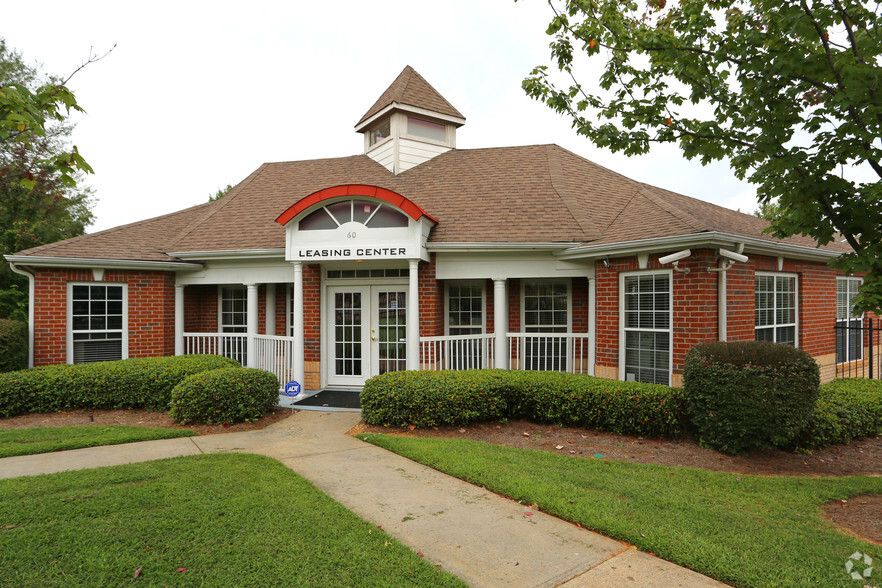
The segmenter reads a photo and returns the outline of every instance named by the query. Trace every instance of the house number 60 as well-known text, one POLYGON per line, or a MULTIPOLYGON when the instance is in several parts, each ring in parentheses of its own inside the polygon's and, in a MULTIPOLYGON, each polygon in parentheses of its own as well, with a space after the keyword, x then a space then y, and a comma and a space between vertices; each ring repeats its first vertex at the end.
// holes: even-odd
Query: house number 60
POLYGON ((348 232, 346 236, 347 238, 352 239, 356 238, 357 237, 357 233, 355 232, 348 232))

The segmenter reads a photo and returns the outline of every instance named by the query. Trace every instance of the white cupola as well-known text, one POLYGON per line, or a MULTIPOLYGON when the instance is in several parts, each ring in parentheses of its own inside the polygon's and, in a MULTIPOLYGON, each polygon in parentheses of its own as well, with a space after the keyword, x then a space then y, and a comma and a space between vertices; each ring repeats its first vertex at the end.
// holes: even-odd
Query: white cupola
POLYGON ((396 174, 403 172, 456 147, 456 129, 465 123, 465 118, 421 76, 411 66, 407 66, 354 127, 356 131, 364 134, 365 154, 396 174))

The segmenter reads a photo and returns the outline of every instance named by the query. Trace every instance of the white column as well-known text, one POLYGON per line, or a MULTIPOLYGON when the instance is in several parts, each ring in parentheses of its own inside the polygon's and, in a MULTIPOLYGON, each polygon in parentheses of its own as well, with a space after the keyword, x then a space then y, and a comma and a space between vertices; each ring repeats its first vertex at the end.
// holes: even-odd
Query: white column
POLYGON ((266 286, 266 292, 265 311, 266 321, 265 334, 271 336, 276 335, 276 285, 269 282, 266 286))
POLYGON ((293 339, 292 346, 292 375, 294 380, 300 384, 301 390, 305 390, 304 331, 303 296, 303 283, 302 262, 293 262, 294 270, 294 282, 292 296, 292 335, 293 339))
POLYGON ((508 308, 506 292, 506 279, 494 279, 494 328, 496 337, 494 350, 495 362, 495 367, 501 369, 509 369, 509 351, 507 337, 507 333, 509 325, 508 320, 508 308))
POLYGON ((589 278, 589 288, 588 292, 589 296, 589 338, 588 361, 588 374, 593 376, 595 375, 596 353, 596 343, 597 339, 596 332, 596 321, 597 317, 596 302, 596 278, 589 278))
POLYGON ((406 366, 408 370, 420 370, 419 321, 419 294, 418 273, 419 259, 415 260, 409 260, 409 285, 407 307, 407 321, 406 332, 407 336, 406 359, 406 366))
POLYGON ((258 331, 257 327, 258 321, 258 288, 257 284, 246 284, 247 290, 247 323, 246 331, 247 337, 246 352, 247 354, 246 367, 256 367, 257 364, 255 354, 255 337, 258 331))
POLYGON ((184 355, 184 286, 176 285, 175 288, 174 314, 175 320, 175 356, 184 355))

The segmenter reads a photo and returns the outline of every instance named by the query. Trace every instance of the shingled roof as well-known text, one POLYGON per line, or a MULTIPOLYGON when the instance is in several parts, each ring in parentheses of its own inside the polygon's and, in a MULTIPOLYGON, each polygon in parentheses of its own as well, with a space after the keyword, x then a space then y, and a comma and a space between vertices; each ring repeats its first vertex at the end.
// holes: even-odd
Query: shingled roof
MULTIPOLYGON (((600 245, 708 232, 718 232, 814 248, 813 240, 799 236, 779 242, 765 232, 767 221, 626 178, 555 145, 528 146, 464 150, 451 150, 396 176, 365 155, 339 158, 264 164, 223 198, 179 212, 23 251, 19 255, 77 258, 175 261, 168 253, 268 249, 285 247, 285 229, 274 220, 298 200, 327 187, 351 184, 375 185, 398 193, 416 203, 439 221, 430 234, 429 243, 575 243, 600 245)), ((844 244, 835 243, 823 249, 846 251, 844 244)))
POLYGON ((399 75, 374 104, 357 123, 356 127, 388 106, 395 103, 421 108, 442 114, 459 118, 464 120, 464 116, 439 93, 418 73, 411 66, 406 66, 399 75))

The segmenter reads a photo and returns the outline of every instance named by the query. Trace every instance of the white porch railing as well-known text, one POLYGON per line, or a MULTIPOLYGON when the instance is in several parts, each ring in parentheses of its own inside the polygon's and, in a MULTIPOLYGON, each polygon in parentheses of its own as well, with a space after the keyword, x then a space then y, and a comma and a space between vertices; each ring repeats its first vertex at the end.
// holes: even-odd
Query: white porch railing
POLYGON ((262 335, 255 335, 254 340, 254 367, 274 373, 282 385, 295 379, 293 371, 294 361, 293 353, 294 341, 292 337, 262 335))
MULTIPOLYGON (((572 333, 507 333, 510 369, 591 373, 591 363, 589 335, 572 333)), ((421 337, 419 343, 421 370, 443 370, 489 369, 496 366, 495 349, 495 334, 421 337)), ((294 379, 293 337, 254 335, 253 366, 274 373, 282 384, 294 379)), ((222 355, 234 359, 247 366, 247 335, 243 333, 184 333, 184 352, 222 355)))
POLYGON ((546 371, 557 371, 586 374, 590 373, 591 365, 589 334, 563 333, 507 333, 511 369, 546 371))
POLYGON ((420 337, 420 369, 427 370, 445 370, 485 369, 494 367, 493 348, 494 334, 420 337))
POLYGON ((238 361, 241 365, 246 365, 247 333, 184 333, 184 354, 208 354, 225 356, 238 361))

